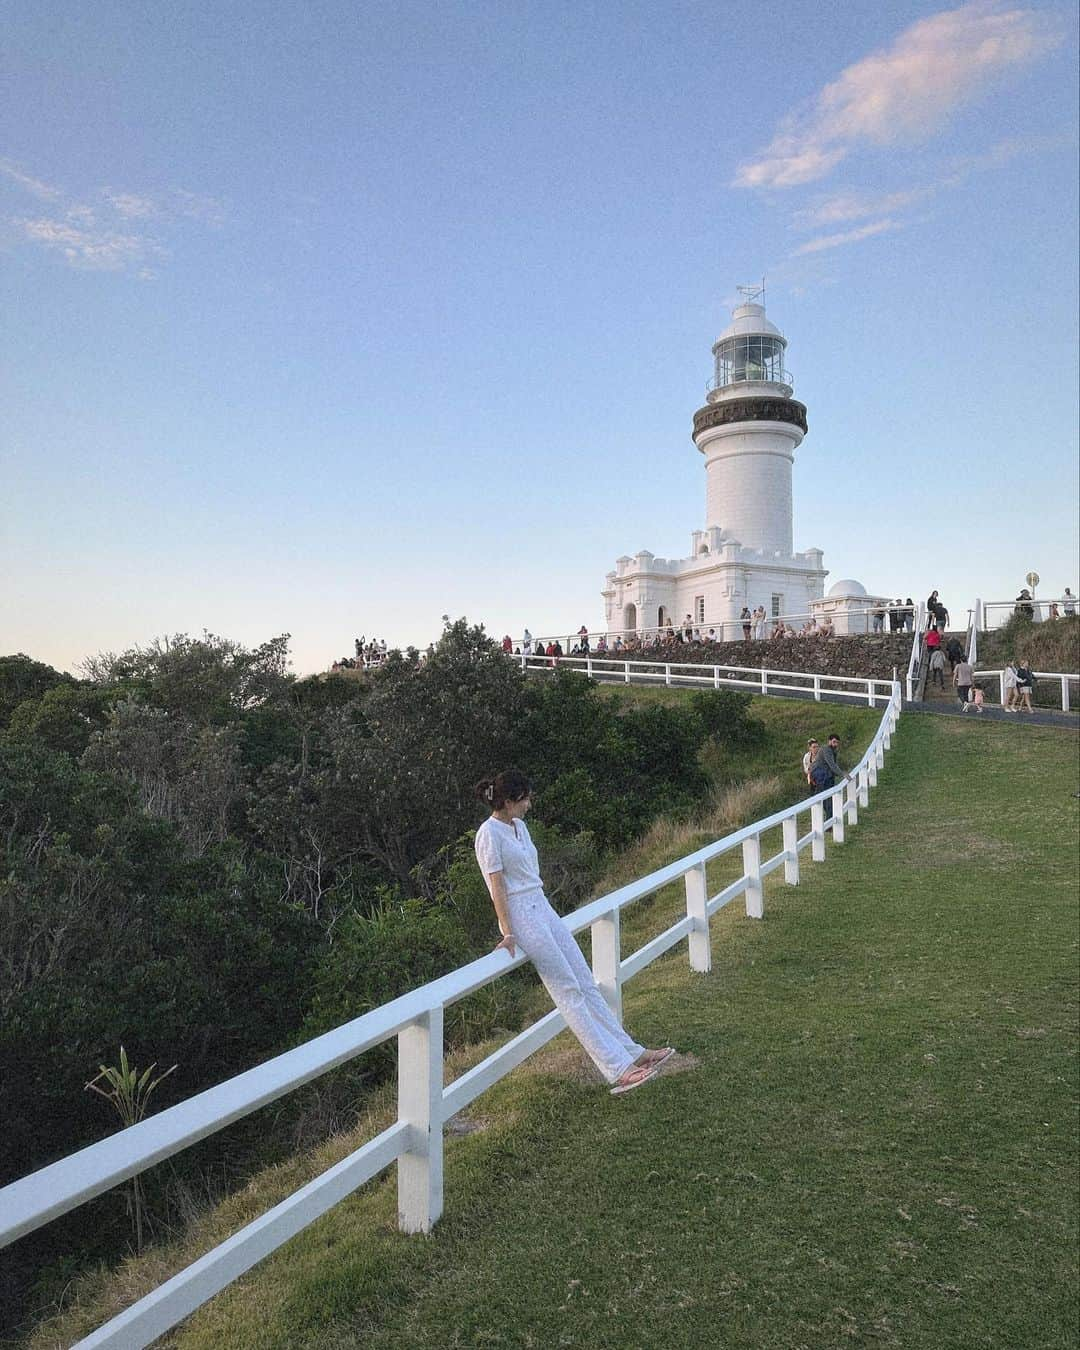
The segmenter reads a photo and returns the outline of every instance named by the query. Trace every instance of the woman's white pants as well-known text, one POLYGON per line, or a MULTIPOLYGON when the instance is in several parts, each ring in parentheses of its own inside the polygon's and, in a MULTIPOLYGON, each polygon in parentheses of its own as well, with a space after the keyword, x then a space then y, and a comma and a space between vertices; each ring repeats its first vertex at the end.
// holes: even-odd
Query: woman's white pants
POLYGON ((574 938, 541 891, 537 890, 508 897, 509 914, 516 943, 532 960, 557 1009, 606 1080, 613 1084, 644 1051, 623 1029, 601 992, 574 938))

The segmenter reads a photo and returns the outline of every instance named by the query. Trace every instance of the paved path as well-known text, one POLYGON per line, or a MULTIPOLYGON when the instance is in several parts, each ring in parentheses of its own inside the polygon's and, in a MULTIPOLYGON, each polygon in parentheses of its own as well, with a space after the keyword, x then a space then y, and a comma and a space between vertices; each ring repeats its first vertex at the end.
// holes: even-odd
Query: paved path
POLYGON ((1070 730, 1080 729, 1080 713, 1038 708, 1032 714, 1007 712, 997 704, 985 703, 982 715, 969 706, 969 711, 964 713, 957 700, 953 698, 945 701, 904 702, 903 712, 927 713, 955 717, 966 717, 970 720, 991 720, 1057 727, 1070 730))

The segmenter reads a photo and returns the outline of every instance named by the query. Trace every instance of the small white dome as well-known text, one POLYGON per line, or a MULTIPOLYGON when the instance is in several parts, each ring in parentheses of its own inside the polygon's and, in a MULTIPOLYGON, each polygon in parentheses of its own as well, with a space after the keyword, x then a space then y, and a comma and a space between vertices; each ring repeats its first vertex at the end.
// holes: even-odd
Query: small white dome
POLYGON ((867 592, 864 586, 856 580, 850 579, 841 579, 832 585, 827 592, 827 598, 862 597, 867 597, 867 592))

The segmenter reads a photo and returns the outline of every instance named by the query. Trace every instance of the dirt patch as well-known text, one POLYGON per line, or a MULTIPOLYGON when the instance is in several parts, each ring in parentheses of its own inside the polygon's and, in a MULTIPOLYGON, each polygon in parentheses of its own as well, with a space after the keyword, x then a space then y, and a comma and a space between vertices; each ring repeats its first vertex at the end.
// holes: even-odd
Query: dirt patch
MULTIPOLYGON (((563 1078, 586 1085, 600 1087, 606 1085, 598 1070, 579 1048, 573 1045, 544 1055, 540 1062, 531 1062, 528 1066, 531 1072, 563 1078)), ((700 1060, 693 1054, 676 1053, 659 1068, 657 1077, 689 1071, 700 1067, 700 1060)))
POLYGON ((491 1118, 486 1116, 469 1116, 459 1113, 446 1122, 445 1131, 448 1137, 464 1137, 487 1130, 491 1123, 491 1118))

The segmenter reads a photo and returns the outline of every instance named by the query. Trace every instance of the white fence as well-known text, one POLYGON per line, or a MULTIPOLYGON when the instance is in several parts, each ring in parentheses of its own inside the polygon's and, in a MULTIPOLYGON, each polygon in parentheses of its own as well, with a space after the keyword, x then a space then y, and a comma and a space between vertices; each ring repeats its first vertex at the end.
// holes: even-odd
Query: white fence
MULTIPOLYGON (((662 640, 669 635, 684 635, 688 629, 697 641, 731 642, 745 640, 744 627, 749 627, 754 640, 771 640, 779 623, 796 636, 803 636, 802 629, 812 619, 819 625, 827 618, 833 626, 832 632, 838 636, 909 632, 918 624, 914 602, 908 619, 908 606, 854 606, 837 612, 802 611, 766 616, 756 624, 752 619, 732 618, 707 623, 703 620, 670 621, 658 626, 642 626, 632 629, 610 627, 588 633, 593 651, 601 635, 605 640, 609 652, 616 636, 624 642, 647 643, 658 637, 662 640), (891 628, 893 614, 898 615, 898 627, 891 628)), ((580 632, 558 632, 530 638, 533 645, 558 641, 566 654, 580 642, 580 632)), ((513 638, 515 649, 523 649, 524 636, 513 638)))
POLYGON ((979 612, 979 624, 981 631, 989 631, 1000 627, 1008 621, 1020 606, 1030 605, 1033 622, 1053 621, 1054 617, 1063 618, 1077 612, 1078 601, 1075 595, 1061 597, 1033 598, 1026 601, 1019 599, 996 601, 976 601, 979 612), (1056 617, 1052 611, 1052 607, 1057 609, 1056 617))
POLYGON ((598 657, 573 657, 519 656, 514 658, 525 671, 549 671, 555 668, 578 671, 598 681, 715 689, 732 688, 759 695, 793 695, 804 698, 849 700, 873 707, 885 705, 892 695, 894 680, 839 676, 763 668, 598 657))
MULTIPOLYGON (((289 1092, 395 1036, 398 1040, 398 1118, 393 1125, 78 1343, 76 1350, 104 1347, 125 1350, 146 1346, 362 1185, 397 1162, 399 1226, 406 1232, 430 1231, 443 1210, 443 1124, 566 1027, 560 1013, 552 1011, 453 1082, 444 1086, 443 1021, 445 1008, 527 962, 502 950, 489 954, 305 1044, 76 1153, 0 1190, 0 1246, 6 1245, 289 1092)), ((782 868, 786 884, 798 885, 801 853, 809 847, 813 862, 825 861, 827 835, 838 845, 868 802, 901 712, 901 688, 893 681, 879 727, 866 753, 843 782, 756 822, 580 908, 564 920, 572 934, 590 929, 593 971, 606 999, 621 1019, 621 985, 685 939, 692 971, 709 972, 712 958, 711 917, 741 894, 747 918, 763 917, 763 879, 782 868), (630 905, 683 878, 686 916, 628 956, 621 953, 620 914, 630 905), (741 849, 741 875, 713 896, 708 895, 707 863, 741 849), (765 860, 761 856, 763 834, 780 827, 783 848, 765 860), (825 820, 825 802, 831 802, 831 819, 825 820), (800 835, 800 818, 810 826, 800 835)))
MULTIPOLYGON (((1069 712, 1072 707, 1070 685, 1077 685, 1080 689, 1080 675, 1055 672, 1047 672, 1033 671, 1036 681, 1059 682, 1061 706, 1062 711, 1069 712)), ((1005 702, 1004 670, 984 670, 980 669, 975 671, 976 683, 986 678, 998 678, 1001 704, 1005 702)))

